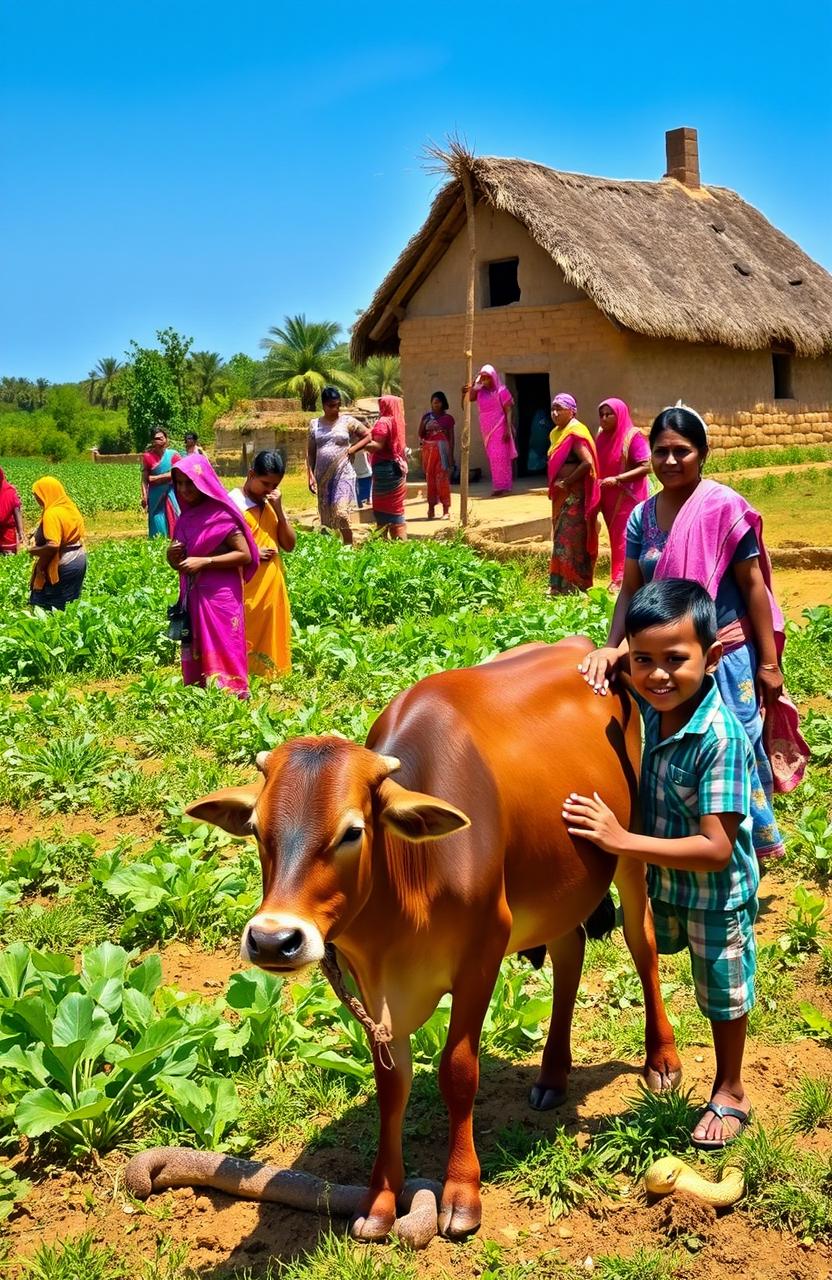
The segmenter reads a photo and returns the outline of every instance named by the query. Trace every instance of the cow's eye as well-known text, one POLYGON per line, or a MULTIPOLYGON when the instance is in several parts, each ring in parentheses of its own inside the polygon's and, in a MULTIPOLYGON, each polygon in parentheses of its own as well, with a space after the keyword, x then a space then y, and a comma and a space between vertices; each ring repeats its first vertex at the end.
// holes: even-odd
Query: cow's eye
POLYGON ((363 833, 363 828, 358 826, 349 826, 343 834, 340 844, 349 844, 354 843, 362 837, 363 833))

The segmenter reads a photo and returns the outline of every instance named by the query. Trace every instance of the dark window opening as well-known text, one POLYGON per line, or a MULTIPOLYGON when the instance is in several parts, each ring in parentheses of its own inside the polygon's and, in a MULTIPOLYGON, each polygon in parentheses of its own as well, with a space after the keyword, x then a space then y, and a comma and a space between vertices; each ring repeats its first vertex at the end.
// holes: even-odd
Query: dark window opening
POLYGON ((520 300, 520 290, 518 280, 519 258, 513 258, 494 262, 488 264, 489 307, 494 307, 507 305, 520 300))
POLYGON ((790 354, 774 352, 772 356, 774 391, 774 400, 785 399, 794 399, 792 381, 792 358, 790 354))

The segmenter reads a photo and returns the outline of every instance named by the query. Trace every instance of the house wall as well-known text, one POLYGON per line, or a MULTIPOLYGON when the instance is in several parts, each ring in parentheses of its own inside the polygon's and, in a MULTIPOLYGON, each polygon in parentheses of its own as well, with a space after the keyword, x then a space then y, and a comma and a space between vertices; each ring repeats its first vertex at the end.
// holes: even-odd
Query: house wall
MULTIPOLYGON (((487 265, 489 261, 518 257, 518 282, 521 294, 520 301, 498 311, 550 305, 586 299, 586 294, 567 283, 562 273, 546 252, 531 239, 523 226, 510 215, 479 204, 475 212, 478 263, 475 303, 478 310, 483 309, 488 300, 487 265)), ((468 249, 467 230, 463 230, 455 239, 441 260, 410 300, 407 307, 408 318, 458 314, 464 311, 467 297, 468 249)))
MULTIPOLYGON (((832 444, 832 358, 793 359, 793 400, 774 401, 771 354, 645 338, 618 329, 588 300, 537 307, 512 306, 476 312, 474 369, 489 361, 503 374, 548 373, 552 391, 569 390, 578 400, 580 416, 592 427, 597 422, 596 407, 605 395, 618 395, 630 405, 636 422, 646 430, 659 410, 681 398, 698 409, 709 424, 713 450, 718 454, 737 447, 779 447, 790 444, 832 444)), ((464 380, 464 315, 411 316, 410 309, 399 327, 403 390, 408 424, 408 441, 415 449, 418 424, 433 390, 444 389, 457 422, 461 423, 460 389, 464 380)), ((483 466, 485 461, 475 408, 472 419, 471 466, 483 466)))

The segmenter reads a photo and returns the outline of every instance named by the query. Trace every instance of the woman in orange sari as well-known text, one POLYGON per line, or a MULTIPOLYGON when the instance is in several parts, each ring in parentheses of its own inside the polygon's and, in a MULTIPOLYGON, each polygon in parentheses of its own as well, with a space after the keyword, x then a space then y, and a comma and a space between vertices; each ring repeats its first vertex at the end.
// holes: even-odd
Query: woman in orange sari
POLYGON ((283 509, 279 486, 286 472, 282 456, 277 451, 262 451, 256 455, 243 486, 232 491, 230 496, 242 513, 259 551, 259 568, 244 587, 245 624, 249 674, 263 676, 288 674, 291 668, 291 634, 290 609, 281 552, 292 552, 296 543, 296 535, 283 509))
POLYGON ((598 548, 597 515, 600 499, 598 479, 598 460, 595 443, 587 426, 578 420, 576 400, 569 393, 560 393, 552 400, 552 417, 556 428, 551 432, 548 462, 549 495, 552 501, 553 542, 550 564, 549 594, 555 596, 589 589, 592 585, 598 548))

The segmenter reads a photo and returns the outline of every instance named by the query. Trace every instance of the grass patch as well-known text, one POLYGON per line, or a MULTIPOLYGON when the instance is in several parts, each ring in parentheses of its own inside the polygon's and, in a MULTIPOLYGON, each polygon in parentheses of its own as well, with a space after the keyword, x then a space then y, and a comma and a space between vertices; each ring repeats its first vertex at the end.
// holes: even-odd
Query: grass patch
POLYGON ((787 465, 797 465, 810 462, 832 461, 832 447, 825 445, 793 445, 773 449, 763 448, 734 449, 729 453, 722 456, 712 456, 707 467, 708 473, 719 474, 727 474, 742 470, 787 465))
POLYGON ((615 1184, 593 1147, 583 1147, 561 1127, 555 1130, 551 1140, 531 1135, 519 1125, 504 1131, 488 1164, 492 1171, 500 1165, 493 1177, 494 1182, 507 1185, 516 1201, 532 1205, 543 1202, 547 1205, 549 1222, 553 1222, 573 1209, 604 1194, 611 1194, 615 1189, 615 1184))
POLYGON ((832 1079, 803 1076, 789 1095, 791 1107, 790 1126, 794 1131, 806 1134, 811 1133, 820 1128, 832 1128, 832 1079))
POLYGON ((663 1156, 687 1150, 690 1146, 690 1135, 701 1113, 703 1104, 692 1102, 690 1091, 684 1093, 674 1090, 656 1095, 640 1085, 639 1093, 630 1099, 628 1111, 610 1120, 592 1141, 592 1149, 604 1166, 611 1171, 624 1173, 633 1178, 640 1177, 653 1161, 663 1156))

